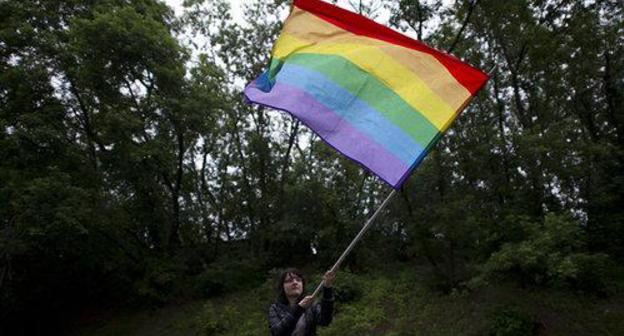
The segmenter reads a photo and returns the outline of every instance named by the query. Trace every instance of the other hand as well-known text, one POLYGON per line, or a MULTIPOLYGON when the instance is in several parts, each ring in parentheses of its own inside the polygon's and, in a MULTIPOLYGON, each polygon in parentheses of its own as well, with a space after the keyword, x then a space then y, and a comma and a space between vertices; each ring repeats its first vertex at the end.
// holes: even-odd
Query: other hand
POLYGON ((306 296, 297 304, 301 307, 305 309, 306 309, 312 304, 314 300, 314 296, 310 295, 306 296))

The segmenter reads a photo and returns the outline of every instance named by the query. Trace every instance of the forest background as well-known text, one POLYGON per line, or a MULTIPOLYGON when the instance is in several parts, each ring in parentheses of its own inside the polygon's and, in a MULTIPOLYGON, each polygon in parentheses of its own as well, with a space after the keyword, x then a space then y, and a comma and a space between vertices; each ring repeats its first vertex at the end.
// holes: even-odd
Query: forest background
MULTIPOLYGON (((277 0, 245 1, 242 20, 233 20, 226 0, 187 0, 178 16, 167 4, 153 0, 4 0, 0 2, 0 325, 3 334, 141 334, 140 323, 158 326, 157 319, 172 322, 150 334, 267 334, 265 310, 273 296, 271 281, 279 268, 297 265, 319 280, 391 188, 362 168, 337 154, 297 121, 284 114, 245 104, 241 88, 265 69, 289 2, 277 0)), ((612 335, 624 333, 624 8, 619 0, 573 1, 518 0, 510 1, 385 1, 350 1, 353 10, 372 18, 385 17, 388 25, 486 70, 497 67, 491 80, 433 150, 347 260, 336 282, 338 299, 335 321, 322 335, 402 334, 447 335, 612 335)))

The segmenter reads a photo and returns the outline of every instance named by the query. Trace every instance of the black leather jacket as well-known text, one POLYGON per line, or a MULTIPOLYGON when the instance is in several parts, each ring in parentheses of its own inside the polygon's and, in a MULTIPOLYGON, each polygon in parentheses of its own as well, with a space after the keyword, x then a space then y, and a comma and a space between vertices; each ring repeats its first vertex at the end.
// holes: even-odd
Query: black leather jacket
POLYGON ((279 302, 274 303, 270 306, 268 315, 270 331, 272 336, 290 336, 292 333, 301 315, 305 312, 305 319, 306 323, 305 336, 316 336, 316 325, 326 326, 330 324, 332 320, 334 296, 332 288, 324 288, 322 301, 313 304, 305 310, 297 305, 293 309, 287 304, 279 302))

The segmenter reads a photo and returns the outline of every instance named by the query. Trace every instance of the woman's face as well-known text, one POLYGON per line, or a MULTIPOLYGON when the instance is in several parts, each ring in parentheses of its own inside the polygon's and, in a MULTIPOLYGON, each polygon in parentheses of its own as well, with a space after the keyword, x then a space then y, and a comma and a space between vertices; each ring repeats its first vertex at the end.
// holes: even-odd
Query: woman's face
POLYGON ((294 274, 288 273, 285 278, 283 284, 283 288, 285 293, 287 297, 298 297, 302 294, 303 288, 303 283, 302 279, 298 276, 294 274))

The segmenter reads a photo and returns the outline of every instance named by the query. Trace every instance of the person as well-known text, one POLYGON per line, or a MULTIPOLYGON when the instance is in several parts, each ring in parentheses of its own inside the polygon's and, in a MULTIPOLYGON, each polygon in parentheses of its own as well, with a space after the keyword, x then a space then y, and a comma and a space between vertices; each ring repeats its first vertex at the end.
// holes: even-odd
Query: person
POLYGON ((270 306, 268 315, 270 331, 272 336, 312 336, 316 335, 316 326, 328 326, 332 321, 334 297, 332 286, 336 276, 336 272, 327 271, 323 277, 323 296, 320 303, 315 300, 314 296, 310 295, 304 296, 305 287, 307 282, 305 277, 302 272, 295 268, 288 268, 281 273, 277 283, 277 300, 270 306))

